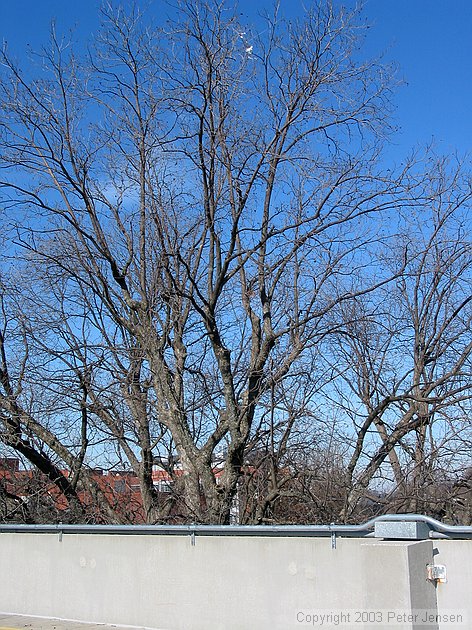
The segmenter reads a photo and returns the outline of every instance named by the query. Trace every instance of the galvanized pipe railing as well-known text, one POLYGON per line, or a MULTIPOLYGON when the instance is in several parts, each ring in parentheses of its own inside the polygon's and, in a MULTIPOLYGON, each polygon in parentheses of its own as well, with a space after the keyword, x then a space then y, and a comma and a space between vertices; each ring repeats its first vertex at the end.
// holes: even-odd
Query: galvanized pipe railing
POLYGON ((361 537, 367 535, 372 532, 373 520, 361 525, 255 525, 212 525, 200 524, 178 525, 100 525, 78 524, 0 524, 0 533, 54 533, 61 532, 65 534, 107 534, 130 535, 161 535, 238 536, 305 537, 314 536, 330 536, 334 531, 337 535, 361 537))
POLYGON ((387 514, 372 519, 364 523, 355 525, 338 524, 318 525, 211 525, 200 524, 180 525, 101 525, 79 524, 0 524, 0 533, 34 533, 137 535, 218 536, 316 537, 323 536, 358 537, 373 536, 375 523, 388 521, 393 522, 419 522, 424 523, 430 528, 429 537, 434 538, 440 537, 455 538, 472 538, 472 526, 448 525, 427 516, 416 514, 387 514))

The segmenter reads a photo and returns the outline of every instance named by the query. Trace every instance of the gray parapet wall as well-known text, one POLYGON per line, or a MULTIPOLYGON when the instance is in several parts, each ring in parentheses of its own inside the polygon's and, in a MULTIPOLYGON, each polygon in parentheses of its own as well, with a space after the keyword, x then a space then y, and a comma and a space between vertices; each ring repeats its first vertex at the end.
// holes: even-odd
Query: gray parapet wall
POLYGON ((384 537, 365 537, 373 527, 343 532, 342 527, 241 529, 235 528, 125 528, 40 527, 36 528, 0 527, 0 612, 169 630, 285 630, 314 628, 351 630, 355 628, 451 630, 472 628, 472 540, 433 539, 434 530, 395 524, 391 529, 379 527, 384 537))

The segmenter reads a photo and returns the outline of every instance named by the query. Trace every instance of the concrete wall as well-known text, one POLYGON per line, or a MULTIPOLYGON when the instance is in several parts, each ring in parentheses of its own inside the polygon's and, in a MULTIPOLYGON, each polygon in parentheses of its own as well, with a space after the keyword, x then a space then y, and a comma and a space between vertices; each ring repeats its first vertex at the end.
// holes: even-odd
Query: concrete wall
POLYGON ((436 564, 440 564, 446 566, 447 582, 437 584, 437 591, 438 611, 440 615, 439 630, 448 630, 453 627, 462 627, 466 629, 472 628, 472 540, 436 540, 433 551, 436 564), (458 613, 462 618, 454 625, 454 619, 450 618, 458 613))
POLYGON ((330 538, 284 538, 223 536, 197 537, 193 545, 190 536, 79 534, 59 534, 0 533, 0 612, 6 612, 170 630, 287 630, 307 628, 383 628, 444 630, 462 626, 433 622, 426 626, 422 621, 425 614, 435 616, 443 606, 451 611, 470 607, 472 541, 386 541, 374 539, 338 538, 336 548, 332 548, 330 538), (448 566, 450 581, 437 587, 426 579, 426 566, 439 558, 448 566))

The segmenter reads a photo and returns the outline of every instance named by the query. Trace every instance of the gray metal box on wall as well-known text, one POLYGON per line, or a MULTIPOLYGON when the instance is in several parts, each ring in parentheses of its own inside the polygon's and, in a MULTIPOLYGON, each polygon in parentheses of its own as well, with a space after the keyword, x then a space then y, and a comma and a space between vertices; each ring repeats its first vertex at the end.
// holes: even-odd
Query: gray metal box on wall
POLYGON ((397 540, 405 539, 418 540, 428 539, 429 537, 430 528, 428 524, 421 521, 389 521, 379 521, 375 523, 375 527, 374 534, 376 538, 381 538, 397 540))

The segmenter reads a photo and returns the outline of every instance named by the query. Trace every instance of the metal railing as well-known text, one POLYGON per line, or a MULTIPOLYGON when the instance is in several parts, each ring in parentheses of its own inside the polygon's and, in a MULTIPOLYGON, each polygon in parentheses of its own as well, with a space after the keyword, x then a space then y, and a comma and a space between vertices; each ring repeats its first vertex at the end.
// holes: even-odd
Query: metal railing
MULTIPOLYGON (((10 533, 73 534, 141 535, 166 535, 189 536, 193 539, 198 536, 312 537, 328 536, 335 537, 376 537, 376 525, 388 523, 397 524, 421 524, 428 535, 418 537, 466 539, 472 538, 472 526, 448 525, 427 516, 415 514, 386 514, 357 525, 336 524, 318 525, 215 525, 196 524, 182 525, 101 525, 79 524, 0 524, 0 533, 10 533)), ((399 531, 392 527, 392 535, 388 535, 389 538, 418 538, 414 535, 404 534, 399 536, 394 532, 399 531)), ((382 526, 382 532, 387 531, 382 526)))

